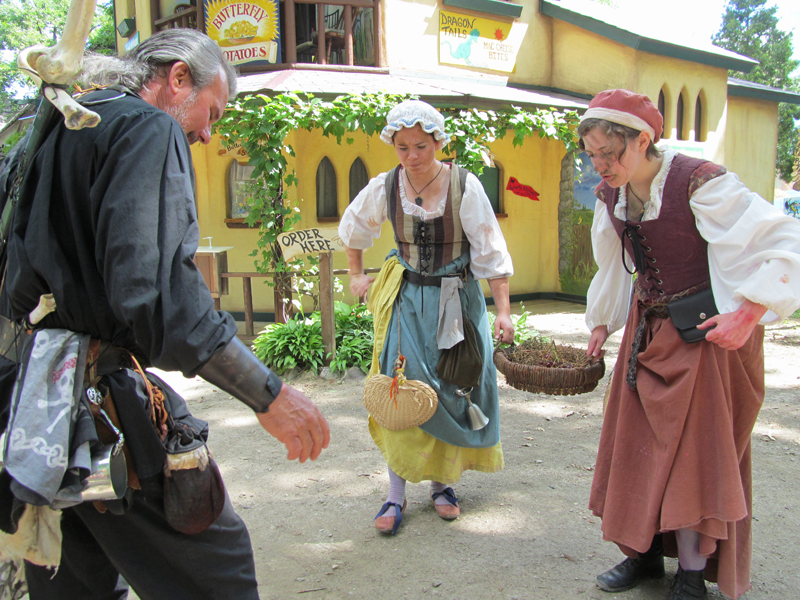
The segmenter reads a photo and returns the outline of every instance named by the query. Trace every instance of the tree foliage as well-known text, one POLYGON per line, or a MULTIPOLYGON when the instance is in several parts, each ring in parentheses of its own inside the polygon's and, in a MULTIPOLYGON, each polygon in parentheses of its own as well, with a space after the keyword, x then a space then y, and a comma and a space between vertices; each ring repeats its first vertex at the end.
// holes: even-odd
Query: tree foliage
MULTIPOLYGON (((800 65, 800 61, 793 60, 793 34, 778 29, 777 6, 765 7, 766 0, 728 0, 720 29, 711 39, 716 45, 758 60, 760 64, 747 74, 731 71, 731 76, 782 89, 800 91, 800 78, 792 77, 792 73, 800 65)), ((787 181, 791 180, 794 151, 798 133, 793 121, 800 118, 800 107, 782 102, 779 106, 778 149, 776 168, 781 178, 787 181)))
MULTIPOLYGON (((31 81, 18 70, 16 62, 19 51, 34 45, 54 45, 61 38, 71 0, 0 0, 0 113, 7 115, 15 111, 20 99, 29 99, 36 95, 36 90, 31 87, 31 81)), ((100 0, 96 9, 95 16, 86 49, 99 53, 114 54, 116 40, 114 32, 113 3, 109 0, 100 0)))
MULTIPOLYGON (((228 140, 238 142, 245 150, 254 169, 248 202, 250 213, 244 222, 259 229, 258 247, 253 251, 258 272, 282 273, 298 269, 284 262, 277 242, 280 235, 300 220, 299 207, 287 201, 284 187, 297 185, 296 173, 287 171, 287 156, 295 156, 295 149, 285 141, 290 131, 319 129, 325 137, 335 137, 338 143, 354 143, 353 133, 360 132, 371 135, 382 130, 390 109, 409 96, 388 94, 350 94, 338 97, 332 101, 324 101, 311 95, 288 93, 272 97, 262 94, 238 99, 231 104, 217 125, 217 130, 228 140)), ((559 140, 569 152, 576 152, 577 144, 574 130, 578 117, 574 111, 560 112, 554 109, 539 109, 532 112, 515 107, 509 110, 486 110, 474 108, 439 109, 445 117, 445 129, 453 135, 451 141, 444 149, 445 154, 454 157, 456 163, 479 175, 492 161, 489 144, 512 133, 514 146, 519 146, 530 136, 559 140)))

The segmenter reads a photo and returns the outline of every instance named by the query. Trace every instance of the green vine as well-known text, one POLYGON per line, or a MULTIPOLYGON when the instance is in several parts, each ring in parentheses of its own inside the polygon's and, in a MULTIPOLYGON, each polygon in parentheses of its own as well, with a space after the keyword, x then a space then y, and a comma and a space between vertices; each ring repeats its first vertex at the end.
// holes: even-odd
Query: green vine
MULTIPOLYGON (((255 167, 248 202, 250 212, 244 222, 252 227, 259 226, 259 244, 252 254, 256 259, 256 269, 260 272, 286 273, 293 271, 302 276, 304 270, 285 264, 277 241, 280 234, 293 228, 300 218, 300 210, 296 202, 286 202, 285 188, 296 185, 298 180, 294 171, 289 171, 287 157, 296 155, 294 148, 285 141, 290 131, 319 129, 325 137, 335 137, 338 143, 352 144, 355 139, 348 134, 359 132, 371 135, 383 129, 389 109, 411 96, 386 94, 354 94, 341 96, 329 102, 312 96, 291 93, 274 96, 258 95, 238 99, 227 109, 216 130, 227 139, 241 144, 249 157, 249 164, 255 167)), ((533 135, 560 141, 569 153, 578 150, 574 131, 578 116, 574 111, 558 111, 554 109, 538 109, 532 112, 515 107, 510 110, 461 109, 440 107, 452 139, 443 151, 460 165, 477 174, 493 163, 489 144, 512 132, 515 148, 533 135)))

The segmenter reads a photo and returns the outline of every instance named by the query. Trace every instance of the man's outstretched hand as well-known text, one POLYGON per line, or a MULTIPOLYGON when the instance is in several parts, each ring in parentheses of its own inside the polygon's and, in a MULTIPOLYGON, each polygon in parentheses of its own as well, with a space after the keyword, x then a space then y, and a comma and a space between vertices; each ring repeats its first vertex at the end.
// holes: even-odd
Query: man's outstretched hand
POLYGON ((330 440, 330 431, 327 421, 313 402, 303 393, 283 382, 280 393, 271 403, 267 412, 255 414, 265 430, 287 447, 289 461, 297 459, 302 463, 309 458, 315 460, 324 448, 327 448, 330 440))

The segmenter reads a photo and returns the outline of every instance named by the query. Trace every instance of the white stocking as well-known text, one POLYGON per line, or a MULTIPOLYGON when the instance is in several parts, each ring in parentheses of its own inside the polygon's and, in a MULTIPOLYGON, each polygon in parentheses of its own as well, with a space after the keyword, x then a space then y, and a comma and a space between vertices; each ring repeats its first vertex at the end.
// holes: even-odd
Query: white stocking
MULTIPOLYGON (((390 467, 389 470, 390 488, 386 502, 394 502, 402 507, 405 500, 405 496, 406 480, 397 475, 390 467)), ((394 506, 390 506, 382 516, 391 517, 397 517, 397 508, 394 506)))
POLYGON ((689 529, 681 529, 675 531, 678 548, 679 562, 682 568, 686 571, 699 571, 704 569, 706 565, 707 559, 700 554, 699 547, 700 536, 699 532, 689 529))

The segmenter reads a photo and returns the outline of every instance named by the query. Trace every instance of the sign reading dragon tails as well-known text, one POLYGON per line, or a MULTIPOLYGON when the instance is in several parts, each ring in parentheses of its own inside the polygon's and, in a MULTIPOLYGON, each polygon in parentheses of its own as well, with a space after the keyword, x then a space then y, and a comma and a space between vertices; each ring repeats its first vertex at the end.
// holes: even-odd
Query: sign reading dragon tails
POLYGON ((497 21, 441 10, 439 14, 439 63, 473 67, 509 72, 514 71, 517 55, 527 29, 527 24, 516 22, 497 21))

